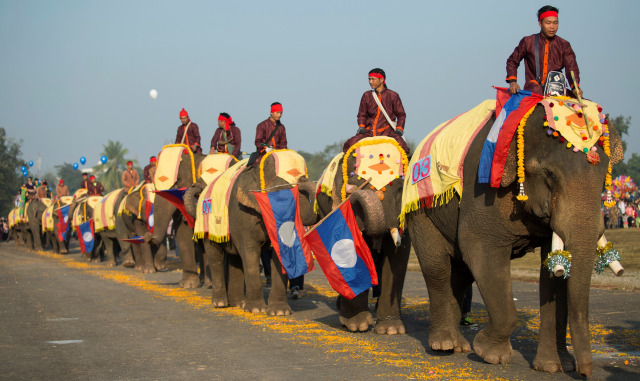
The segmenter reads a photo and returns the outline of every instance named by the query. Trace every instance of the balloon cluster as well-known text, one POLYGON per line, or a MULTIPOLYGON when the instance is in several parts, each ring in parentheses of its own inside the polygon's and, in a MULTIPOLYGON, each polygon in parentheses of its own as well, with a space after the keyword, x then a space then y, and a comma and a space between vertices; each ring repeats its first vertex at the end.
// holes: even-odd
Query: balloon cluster
POLYGON ((23 177, 27 177, 28 175, 28 168, 32 167, 34 164, 35 163, 31 160, 27 162, 28 166, 28 167, 24 165, 22 166, 21 167, 21 172, 23 175, 23 177))
MULTIPOLYGON (((107 156, 106 155, 102 155, 100 158, 100 162, 103 164, 106 164, 108 160, 107 156)), ((80 165, 85 165, 87 160, 86 159, 83 155, 79 160, 80 161, 80 165)), ((75 161, 72 165, 73 169, 76 170, 79 168, 79 164, 76 162, 75 161)))

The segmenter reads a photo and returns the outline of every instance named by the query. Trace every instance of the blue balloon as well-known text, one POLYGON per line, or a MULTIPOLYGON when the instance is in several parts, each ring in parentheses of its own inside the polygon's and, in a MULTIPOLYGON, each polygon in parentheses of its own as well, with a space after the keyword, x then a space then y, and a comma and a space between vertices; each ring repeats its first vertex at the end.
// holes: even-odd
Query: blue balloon
POLYGON ((31 167, 35 164, 34 163, 33 161, 29 161, 28 163, 29 167, 31 167))
POLYGON ((27 168, 24 166, 21 167, 21 172, 25 173, 23 172, 27 171, 27 168))
POLYGON ((28 173, 25 171, 26 172, 22 172, 23 176, 23 177, 27 177, 28 173))
POLYGON ((86 159, 83 155, 80 159, 80 162, 83 166, 86 162, 86 159))
POLYGON ((73 169, 76 170, 77 170, 79 166, 77 162, 76 164, 74 161, 73 165, 73 169))
POLYGON ((106 164, 108 160, 107 156, 106 155, 102 155, 104 156, 101 156, 100 160, 102 164, 106 164))

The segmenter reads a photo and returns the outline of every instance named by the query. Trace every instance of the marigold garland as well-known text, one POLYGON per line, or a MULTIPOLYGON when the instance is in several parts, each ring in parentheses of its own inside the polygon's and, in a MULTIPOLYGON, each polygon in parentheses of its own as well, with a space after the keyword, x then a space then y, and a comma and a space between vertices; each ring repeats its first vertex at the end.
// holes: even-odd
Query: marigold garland
POLYGON ((613 201, 611 193, 612 187, 612 175, 611 154, 610 145, 608 123, 603 123, 604 130, 603 137, 603 148, 605 153, 609 158, 608 168, 605 180, 605 188, 607 192, 606 200, 604 203, 605 207, 612 207, 616 205, 615 201, 613 201))
POLYGON ((387 143, 392 144, 396 147, 401 154, 402 158, 403 170, 403 174, 406 174, 408 165, 408 159, 406 154, 399 144, 396 140, 392 138, 381 140, 382 139, 369 140, 361 140, 357 142, 349 148, 343 157, 342 169, 343 177, 343 182, 341 190, 341 194, 342 200, 346 200, 346 186, 348 181, 349 173, 347 167, 348 163, 348 159, 353 152, 358 148, 362 146, 379 144, 383 143, 387 143))
MULTIPOLYGON (((171 144, 163 146, 163 149, 169 147, 183 147, 188 154, 190 155, 191 163, 191 169, 193 181, 191 182, 194 183, 197 181, 195 163, 193 153, 189 147, 187 145, 183 144, 171 144)), ((158 161, 160 156, 161 155, 158 155, 158 161)))
POLYGON ((523 117, 518 126, 517 131, 517 149, 518 167, 517 171, 519 187, 519 193, 517 197, 518 200, 523 201, 528 200, 528 196, 525 194, 524 187, 525 176, 524 161, 524 127, 529 117, 534 111, 536 106, 533 106, 523 117))

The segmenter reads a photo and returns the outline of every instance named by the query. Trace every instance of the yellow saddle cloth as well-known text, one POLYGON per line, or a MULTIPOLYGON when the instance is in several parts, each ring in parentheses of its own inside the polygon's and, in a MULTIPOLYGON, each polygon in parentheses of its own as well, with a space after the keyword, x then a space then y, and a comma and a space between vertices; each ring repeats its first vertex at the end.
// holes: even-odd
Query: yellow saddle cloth
POLYGON ((95 211, 97 204, 104 198, 101 196, 89 196, 85 201, 78 204, 74 211, 72 219, 72 227, 75 228, 93 217, 87 207, 91 207, 95 211))
POLYGON ((10 212, 8 216, 9 224, 9 228, 12 228, 19 223, 20 223, 19 208, 15 208, 10 211, 10 212))
POLYGON ((228 205, 233 184, 248 162, 248 158, 236 163, 225 171, 203 190, 198 200, 196 214, 196 220, 194 228, 194 240, 205 238, 217 242, 224 242, 228 241, 230 236, 229 227, 228 205))
POLYGON ((81 188, 77 190, 71 198, 78 199, 83 196, 87 194, 88 192, 88 190, 83 188, 81 188))
POLYGON ((401 227, 403 226, 405 214, 421 208, 429 208, 446 203, 453 197, 454 191, 462 196, 462 183, 464 159, 471 143, 480 130, 492 116, 496 107, 496 100, 492 99, 483 102, 474 108, 438 126, 422 140, 415 150, 408 167, 408 173, 405 178, 402 199, 402 210, 399 218, 401 227))
POLYGON ((275 169, 276 175, 291 184, 297 183, 299 178, 303 176, 307 177, 307 170, 304 158, 295 151, 287 149, 276 150, 266 153, 261 160, 259 168, 260 172, 261 189, 265 189, 272 179, 265 179, 264 167, 267 157, 274 157, 275 161, 275 169))
POLYGON ((208 186, 209 184, 218 177, 232 165, 239 161, 233 156, 226 153, 214 153, 206 156, 204 160, 201 161, 198 167, 198 174, 208 186))
POLYGON ((103 230, 111 230, 115 229, 115 221, 116 215, 114 212, 116 201, 125 188, 120 188, 109 193, 99 201, 94 211, 94 226, 95 232, 99 232, 103 230))
POLYGON ((57 205, 53 204, 49 206, 48 206, 45 210, 42 217, 42 232, 44 233, 48 231, 50 231, 49 232, 54 230, 53 211, 56 206, 57 205))
POLYGON ((345 154, 341 152, 330 161, 328 166, 324 169, 322 174, 317 184, 316 194, 323 193, 331 197, 333 193, 333 189, 335 181, 335 177, 339 169, 339 162, 345 154))
POLYGON ((167 190, 173 187, 177 180, 178 176, 178 172, 183 153, 186 151, 191 155, 189 155, 191 162, 193 182, 196 182, 195 164, 191 150, 186 145, 176 144, 164 146, 163 148, 158 156, 156 169, 154 177, 154 183, 156 190, 167 190))

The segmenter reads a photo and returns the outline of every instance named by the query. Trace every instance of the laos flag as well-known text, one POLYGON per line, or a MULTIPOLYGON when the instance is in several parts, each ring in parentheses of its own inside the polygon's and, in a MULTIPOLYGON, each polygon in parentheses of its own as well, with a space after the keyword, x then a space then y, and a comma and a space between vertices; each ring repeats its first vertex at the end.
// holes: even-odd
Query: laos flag
POLYGON ((307 235, 304 239, 309 245, 332 288, 345 298, 352 299, 359 294, 378 284, 377 275, 371 253, 358 228, 351 206, 350 202, 346 202, 331 214, 319 225, 307 235))
POLYGON ((168 201, 176 207, 182 214, 189 227, 193 228, 195 223, 194 218, 188 214, 185 207, 183 198, 187 188, 179 188, 171 189, 160 191, 153 191, 158 195, 159 195, 168 201))
POLYGON ((291 279, 298 277, 314 269, 313 257, 306 243, 301 238, 305 233, 298 206, 299 195, 297 186, 292 188, 269 193, 253 192, 261 209, 263 220, 270 239, 283 268, 283 272, 291 279))
POLYGON ((68 228, 69 210, 69 205, 67 205, 57 209, 58 220, 57 229, 58 227, 57 235, 59 241, 65 241, 68 228))
POLYGON ((153 203, 149 201, 146 201, 145 206, 146 220, 146 224, 149 231, 153 234, 154 224, 153 203))
POLYGON ((92 251, 94 246, 94 223, 92 218, 76 227, 76 231, 80 245, 81 253, 86 253, 92 251))

